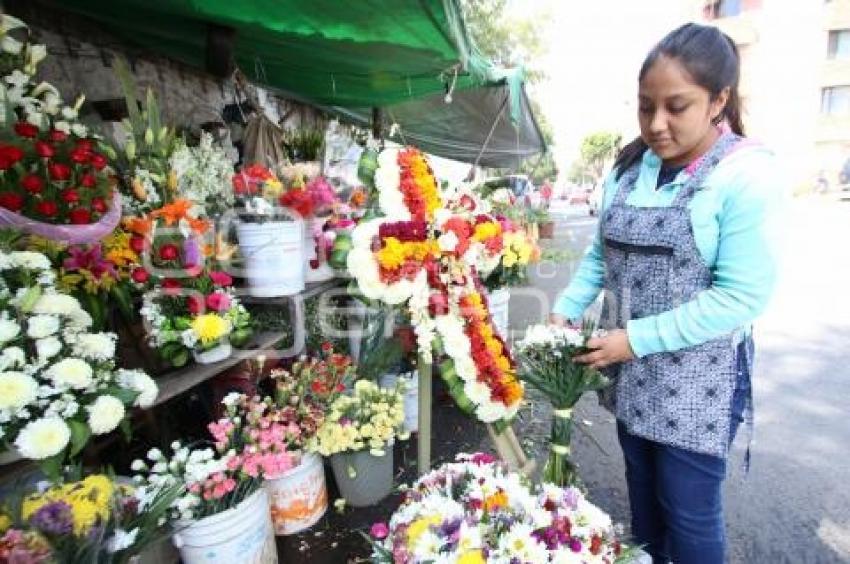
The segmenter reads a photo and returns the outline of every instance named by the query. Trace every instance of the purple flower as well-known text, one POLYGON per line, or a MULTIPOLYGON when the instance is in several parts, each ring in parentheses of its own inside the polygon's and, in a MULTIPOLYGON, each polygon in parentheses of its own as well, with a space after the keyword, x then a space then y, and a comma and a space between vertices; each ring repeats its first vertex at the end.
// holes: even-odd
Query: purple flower
POLYGON ((578 538, 572 538, 569 543, 569 546, 572 551, 576 553, 581 552, 582 548, 582 544, 578 538))
POLYGON ((73 518, 72 509, 70 505, 63 501, 55 501, 44 505, 37 510, 30 518, 30 524, 45 534, 58 536, 70 534, 73 529, 73 518))
POLYGON ((201 252, 198 243, 192 238, 185 240, 183 245, 184 261, 186 267, 191 267, 198 266, 201 261, 201 252))

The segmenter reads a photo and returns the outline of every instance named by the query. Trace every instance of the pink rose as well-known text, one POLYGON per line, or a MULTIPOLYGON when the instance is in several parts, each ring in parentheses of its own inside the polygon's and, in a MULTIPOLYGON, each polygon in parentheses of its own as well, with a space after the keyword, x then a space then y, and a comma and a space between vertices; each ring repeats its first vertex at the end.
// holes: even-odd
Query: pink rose
POLYGON ((209 309, 218 312, 226 311, 230 308, 231 302, 230 297, 226 294, 218 292, 206 296, 206 304, 209 309))
POLYGON ((219 286, 226 287, 231 286, 233 282, 232 277, 228 274, 224 272, 220 271, 211 271, 209 274, 210 279, 212 280, 214 284, 219 286))
POLYGON ((382 522, 377 522, 372 525, 370 529, 370 535, 374 538, 378 540, 382 540, 386 538, 389 534, 389 528, 386 523, 382 522))

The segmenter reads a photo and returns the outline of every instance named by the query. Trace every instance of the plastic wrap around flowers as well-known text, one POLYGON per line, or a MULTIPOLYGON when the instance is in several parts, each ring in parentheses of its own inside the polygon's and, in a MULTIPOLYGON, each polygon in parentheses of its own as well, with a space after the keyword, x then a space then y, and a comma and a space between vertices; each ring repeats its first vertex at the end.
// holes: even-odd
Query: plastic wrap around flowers
POLYGON ((437 183, 422 153, 412 148, 385 150, 378 156, 374 179, 384 217, 364 221, 354 229, 346 263, 364 297, 393 305, 406 304, 416 333, 420 356, 430 361, 435 347, 447 357, 441 364, 441 375, 447 381, 451 395, 462 409, 486 423, 507 422, 516 414, 523 396, 523 387, 517 378, 514 363, 506 345, 494 328, 478 273, 497 262, 502 250, 502 227, 498 221, 485 213, 486 209, 470 191, 456 189, 443 197, 437 190, 437 183))
POLYGON ((517 473, 508 473, 487 454, 458 455, 457 462, 447 464, 421 477, 407 493, 388 524, 376 522, 370 530, 373 540, 373 562, 403 564, 426 562, 495 563, 527 562, 542 563, 612 563, 619 560, 621 552, 610 517, 585 499, 577 488, 558 488, 547 483, 532 491, 517 473))

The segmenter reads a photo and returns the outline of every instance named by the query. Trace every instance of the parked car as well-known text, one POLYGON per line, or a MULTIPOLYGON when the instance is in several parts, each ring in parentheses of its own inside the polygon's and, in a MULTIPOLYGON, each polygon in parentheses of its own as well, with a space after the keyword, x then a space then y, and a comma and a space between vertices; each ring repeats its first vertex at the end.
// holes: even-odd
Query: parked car
POLYGON ((531 180, 525 175, 506 175, 506 176, 489 179, 484 184, 489 188, 495 189, 500 188, 508 188, 517 200, 520 200, 537 193, 538 191, 531 180))

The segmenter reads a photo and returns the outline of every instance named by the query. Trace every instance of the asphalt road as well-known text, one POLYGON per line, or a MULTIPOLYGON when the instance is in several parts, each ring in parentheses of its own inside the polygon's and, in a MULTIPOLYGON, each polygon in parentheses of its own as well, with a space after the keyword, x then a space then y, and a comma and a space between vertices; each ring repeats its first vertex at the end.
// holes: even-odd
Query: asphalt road
MULTIPOLYGON (((743 475, 744 434, 740 433, 730 458, 725 497, 731 563, 850 563, 850 322, 850 203, 823 199, 795 200, 789 214, 779 287, 766 313, 756 322, 756 365, 754 379, 756 418, 751 471, 743 475)), ((621 455, 617 443, 613 418, 596 404, 595 397, 585 397, 578 408, 584 432, 574 433, 576 458, 592 499, 621 523, 628 523, 628 508, 621 455)), ((557 230, 551 247, 571 250, 576 259, 561 265, 542 264, 532 276, 533 291, 515 290, 511 302, 511 327, 517 329, 542 318, 560 289, 567 285, 580 256, 593 234, 597 223, 579 208, 557 215, 557 230)))

